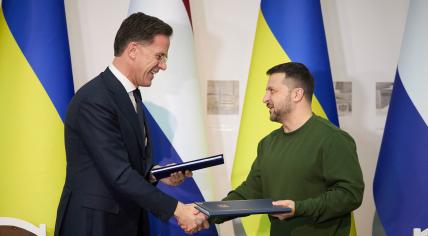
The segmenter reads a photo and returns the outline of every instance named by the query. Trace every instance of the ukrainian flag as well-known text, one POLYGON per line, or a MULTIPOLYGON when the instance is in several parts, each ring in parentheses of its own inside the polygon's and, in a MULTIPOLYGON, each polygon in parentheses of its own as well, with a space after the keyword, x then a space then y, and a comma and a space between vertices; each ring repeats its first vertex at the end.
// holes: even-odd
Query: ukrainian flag
POLYGON ((428 235, 428 229, 428 128, 428 28, 426 24, 428 20, 428 0, 411 0, 409 4, 406 26, 396 75, 390 103, 374 181, 373 192, 377 213, 385 233, 390 236, 413 235, 428 235))
MULTIPOLYGON (((244 181, 248 174, 255 157, 258 142, 271 131, 278 128, 278 124, 270 121, 268 117, 268 113, 265 106, 262 102, 267 81, 266 76, 266 71, 273 66, 282 63, 291 61, 300 62, 306 65, 313 75, 315 80, 315 89, 312 104, 315 113, 329 120, 338 126, 337 113, 324 29, 320 1, 308 0, 262 0, 257 26, 251 64, 241 122, 235 159, 232 174, 232 187, 236 188, 244 181)), ((266 216, 252 216, 242 219, 246 235, 269 235, 270 222, 266 216)), ((354 225, 351 232, 355 232, 354 225)))
POLYGON ((44 1, 18 0, 3 0, 0 12, 0 105, 1 109, 0 126, 0 216, 13 217, 28 221, 36 225, 46 224, 48 234, 53 234, 57 206, 60 196, 65 176, 65 157, 63 123, 67 105, 73 94, 72 76, 65 15, 64 2, 59 0, 44 1))

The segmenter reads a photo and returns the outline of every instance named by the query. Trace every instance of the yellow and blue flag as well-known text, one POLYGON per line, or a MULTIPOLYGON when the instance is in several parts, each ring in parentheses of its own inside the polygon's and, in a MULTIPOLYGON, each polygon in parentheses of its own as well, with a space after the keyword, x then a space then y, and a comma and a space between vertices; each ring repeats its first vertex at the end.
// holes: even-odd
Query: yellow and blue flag
POLYGON ((1 109, 0 122, 0 216, 19 218, 37 225, 46 223, 48 235, 53 234, 57 207, 65 177, 65 150, 64 145, 63 122, 67 106, 74 92, 73 88, 71 66, 65 15, 64 2, 58 1, 2 0, 0 12, 0 105, 1 109))
POLYGON ((384 231, 389 236, 401 235, 428 235, 428 170, 428 96, 427 92, 428 86, 428 28, 426 24, 428 20, 428 0, 410 0, 405 31, 392 93, 374 181, 373 192, 377 213, 384 231))
MULTIPOLYGON (((339 125, 333 87, 322 15, 320 1, 308 0, 297 1, 289 0, 262 0, 258 19, 251 64, 243 110, 235 158, 232 173, 232 187, 236 189, 245 179, 255 158, 257 143, 265 136, 273 130, 278 128, 278 124, 270 121, 266 107, 262 102, 266 85, 266 71, 274 65, 291 61, 299 62, 305 64, 314 76, 315 82, 315 88, 312 106, 315 113, 329 120, 337 126, 339 125)), ((266 216, 252 216, 242 219, 243 225, 247 235, 269 235, 270 222, 266 216)), ((355 231, 353 226, 351 233, 355 231)))

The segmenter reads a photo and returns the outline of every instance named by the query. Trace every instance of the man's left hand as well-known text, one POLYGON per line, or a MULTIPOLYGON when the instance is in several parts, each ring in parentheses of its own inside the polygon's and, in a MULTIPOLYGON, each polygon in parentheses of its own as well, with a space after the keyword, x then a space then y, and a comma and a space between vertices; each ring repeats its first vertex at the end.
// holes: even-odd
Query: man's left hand
POLYGON ((279 206, 281 206, 291 208, 291 212, 289 213, 276 214, 272 214, 272 216, 277 218, 280 220, 289 219, 287 218, 292 218, 295 214, 295 202, 291 200, 279 200, 281 201, 276 201, 272 202, 272 205, 279 206))
POLYGON ((192 172, 187 170, 186 170, 184 174, 181 171, 172 173, 169 177, 161 179, 159 180, 163 183, 170 186, 176 186, 184 182, 185 178, 189 178, 192 177, 192 172))

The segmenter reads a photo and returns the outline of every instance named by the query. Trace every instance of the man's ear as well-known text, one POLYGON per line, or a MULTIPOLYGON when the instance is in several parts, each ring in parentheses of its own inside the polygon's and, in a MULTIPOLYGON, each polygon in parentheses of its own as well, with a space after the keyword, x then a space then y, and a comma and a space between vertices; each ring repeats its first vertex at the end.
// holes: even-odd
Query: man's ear
POLYGON ((130 42, 125 49, 125 50, 124 54, 125 52, 131 60, 135 60, 137 55, 137 52, 139 44, 135 42, 130 42))
POLYGON ((304 95, 304 89, 302 88, 294 88, 292 91, 292 98, 295 102, 299 102, 303 99, 304 95))

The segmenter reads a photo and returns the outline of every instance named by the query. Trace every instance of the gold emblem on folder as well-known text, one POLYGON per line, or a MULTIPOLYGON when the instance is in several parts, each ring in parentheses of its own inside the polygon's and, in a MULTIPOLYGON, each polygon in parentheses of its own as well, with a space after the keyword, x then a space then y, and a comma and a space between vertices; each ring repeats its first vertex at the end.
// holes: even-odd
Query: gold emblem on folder
POLYGON ((222 203, 224 204, 218 204, 217 206, 221 208, 229 208, 230 206, 226 204, 222 203))

